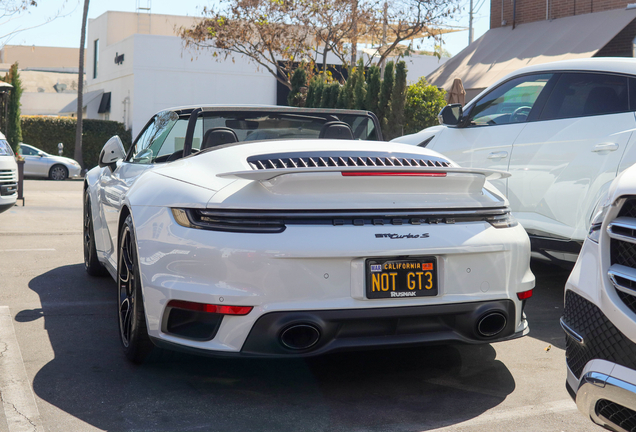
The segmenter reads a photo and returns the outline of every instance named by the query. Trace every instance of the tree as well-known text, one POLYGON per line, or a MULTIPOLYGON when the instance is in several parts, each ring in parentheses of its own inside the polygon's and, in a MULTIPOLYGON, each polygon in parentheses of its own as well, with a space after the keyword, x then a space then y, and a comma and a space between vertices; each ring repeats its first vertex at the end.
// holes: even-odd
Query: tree
POLYGON ((30 9, 37 6, 36 0, 0 0, 0 46, 7 44, 12 37, 21 32, 43 26, 58 18, 65 17, 71 15, 75 10, 74 8, 69 11, 66 7, 73 2, 65 1, 58 1, 59 7, 55 13, 38 22, 37 19, 29 19, 29 27, 24 27, 16 23, 17 18, 24 14, 28 14, 30 9))
POLYGON ((22 141, 21 118, 21 105, 20 101, 23 90, 21 80, 19 74, 18 63, 16 62, 11 66, 9 72, 4 76, 4 81, 12 85, 13 87, 9 97, 7 126, 6 137, 13 150, 17 154, 19 145, 22 141))
POLYGON ((354 36, 359 24, 369 25, 374 15, 375 0, 362 4, 357 1, 327 0, 311 0, 306 3, 309 12, 303 15, 304 21, 300 24, 310 29, 315 41, 311 46, 316 56, 322 57, 323 73, 327 72, 327 57, 330 52, 337 56, 344 68, 350 64, 348 58, 353 47, 350 41, 354 36))
POLYGON ((404 133, 409 134, 417 132, 425 128, 438 124, 437 116, 440 111, 446 104, 445 96, 446 92, 437 88, 436 86, 429 85, 423 76, 417 83, 408 87, 404 111, 405 117, 404 133))
POLYGON ((5 39, 23 29, 9 29, 9 23, 19 15, 30 7, 34 7, 38 4, 33 0, 0 0, 0 29, 0 39, 5 39))
POLYGON ((301 91, 302 87, 306 89, 307 81, 307 75, 305 69, 302 67, 298 67, 294 72, 291 79, 291 90, 288 96, 288 102, 289 106, 295 106, 300 107, 305 106, 305 101, 303 93, 301 91))
POLYGON ((372 44, 381 41, 378 63, 382 64, 394 51, 404 46, 399 44, 406 40, 428 36, 439 38, 435 30, 446 18, 451 18, 458 9, 459 0, 401 0, 385 1, 386 8, 378 7, 378 0, 220 0, 217 6, 203 9, 203 19, 190 28, 181 28, 179 32, 187 48, 200 49, 214 48, 212 56, 225 58, 237 56, 243 56, 266 70, 280 82, 291 89, 291 76, 298 62, 303 61, 322 63, 323 74, 327 71, 327 54, 332 53, 338 57, 345 67, 349 65, 349 57, 354 58, 358 42, 372 44))
POLYGON ((383 79, 380 93, 379 98, 377 116, 382 125, 385 123, 389 108, 389 104, 391 100, 391 95, 393 90, 394 80, 394 62, 391 61, 386 64, 385 68, 384 79, 383 79))
POLYGON ((388 140, 395 138, 404 134, 404 115, 406 92, 406 80, 407 76, 406 65, 404 61, 397 62, 395 77, 395 83, 393 87, 393 91, 391 97, 391 103, 387 123, 383 132, 385 132, 384 138, 388 140))
POLYGON ((365 102, 365 109, 372 112, 377 115, 378 113, 378 109, 379 95, 381 87, 380 74, 380 69, 376 66, 371 66, 368 70, 366 75, 367 77, 367 88, 365 102))
POLYGON ((434 30, 448 19, 452 19, 456 13, 460 11, 460 0, 393 0, 389 2, 385 0, 383 11, 376 9, 376 16, 370 21, 370 25, 366 30, 368 35, 373 39, 387 42, 380 45, 378 52, 378 63, 383 64, 387 58, 391 56, 394 51, 400 48, 402 42, 413 38, 432 37, 441 41, 441 32, 434 30))
POLYGON ((364 68, 364 64, 362 59, 360 59, 355 69, 355 83, 353 91, 353 108, 361 110, 366 110, 366 85, 364 68))
POLYGON ((77 118, 76 135, 74 153, 74 159, 84 168, 82 151, 83 109, 83 95, 84 73, 84 63, 86 28, 89 5, 89 0, 84 0, 83 17, 81 31, 79 55, 78 87, 77 110, 77 118))
MULTIPOLYGON (((307 3, 299 0, 220 0, 218 10, 203 8, 204 19, 189 28, 180 28, 179 33, 187 46, 197 49, 216 48, 223 54, 223 58, 239 55, 244 56, 266 70, 291 90, 291 76, 295 68, 295 62, 306 60, 313 50, 311 29, 301 24, 306 21, 307 3)), ((220 52, 214 51, 213 56, 218 56, 220 52)))

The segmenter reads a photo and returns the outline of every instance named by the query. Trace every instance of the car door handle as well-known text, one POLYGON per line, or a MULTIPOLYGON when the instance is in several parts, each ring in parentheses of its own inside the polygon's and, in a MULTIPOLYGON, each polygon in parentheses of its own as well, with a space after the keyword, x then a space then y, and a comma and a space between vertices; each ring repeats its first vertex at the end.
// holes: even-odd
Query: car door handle
POLYGON ((499 159, 504 158, 508 156, 508 152, 504 151, 501 151, 497 152, 491 152, 488 156, 487 158, 490 159, 499 159))
POLYGON ((619 147, 619 145, 615 143, 611 143, 607 142, 609 143, 600 143, 596 145, 593 147, 592 152, 598 152, 596 153, 603 152, 608 152, 617 150, 619 147))

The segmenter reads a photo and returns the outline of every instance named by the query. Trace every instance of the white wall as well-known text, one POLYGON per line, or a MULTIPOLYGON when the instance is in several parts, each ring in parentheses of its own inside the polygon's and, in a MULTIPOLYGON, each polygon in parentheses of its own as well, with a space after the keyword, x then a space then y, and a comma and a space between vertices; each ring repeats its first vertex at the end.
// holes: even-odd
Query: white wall
POLYGON ((230 104, 257 104, 276 105, 276 79, 265 70, 258 71, 255 65, 242 58, 224 60, 222 56, 214 58, 211 52, 201 52, 195 57, 189 51, 184 51, 181 39, 177 37, 136 34, 134 38, 134 95, 132 124, 134 137, 138 133, 152 115, 158 111, 172 107, 188 105, 230 104))
POLYGON ((411 56, 402 58, 406 62, 407 72, 407 82, 410 84, 416 83, 421 77, 424 77, 431 73, 451 58, 444 58, 439 59, 434 56, 416 55, 418 56, 411 56))
POLYGON ((21 115, 57 115, 61 109, 77 98, 77 93, 55 93, 33 92, 24 92, 21 97, 21 115))

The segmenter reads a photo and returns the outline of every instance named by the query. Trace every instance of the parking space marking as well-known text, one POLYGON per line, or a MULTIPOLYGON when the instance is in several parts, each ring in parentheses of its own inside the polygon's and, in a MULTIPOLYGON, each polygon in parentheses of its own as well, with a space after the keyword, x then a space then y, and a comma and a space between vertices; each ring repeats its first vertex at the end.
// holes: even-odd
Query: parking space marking
POLYGON ((449 432, 458 430, 462 427, 469 427, 484 424, 491 424, 490 430, 506 430, 500 429, 495 425, 509 422, 513 420, 517 421, 522 418, 576 411, 577 409, 575 402, 570 399, 564 399, 537 405, 530 405, 519 407, 512 407, 498 411, 496 407, 470 420, 450 426, 431 430, 428 432, 449 432))
POLYGON ((52 248, 33 248, 29 249, 0 249, 0 252, 20 252, 39 251, 56 251, 56 249, 52 248))
POLYGON ((16 336, 12 317, 8 306, 0 306, 0 394, 8 426, 9 432, 29 432, 44 431, 44 429, 31 385, 27 375, 20 349, 16 336))

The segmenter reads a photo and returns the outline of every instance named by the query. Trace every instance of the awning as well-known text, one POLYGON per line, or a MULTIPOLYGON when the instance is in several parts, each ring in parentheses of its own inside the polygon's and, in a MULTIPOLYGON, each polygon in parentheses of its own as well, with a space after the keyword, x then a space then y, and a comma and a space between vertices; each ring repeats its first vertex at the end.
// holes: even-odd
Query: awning
MULTIPOLYGON (((88 104, 98 97, 100 97, 104 93, 103 89, 90 92, 83 94, 83 108, 86 108, 88 104)), ((77 113, 77 99, 74 100, 59 111, 59 114, 70 113, 77 113)))
POLYGON ((102 94, 100 104, 98 109, 98 113, 102 114, 103 113, 109 113, 111 108, 111 92, 106 92, 102 94))
POLYGON ((7 92, 13 89, 13 86, 10 84, 3 81, 0 81, 0 92, 3 92, 1 93, 7 92))
POLYGON ((455 77, 461 78, 465 89, 483 89, 512 72, 522 67, 560 60, 592 57, 630 23, 636 18, 636 10, 618 9, 607 11, 517 25, 514 30, 509 26, 492 29, 430 74, 427 79, 430 84, 449 90, 455 77))

